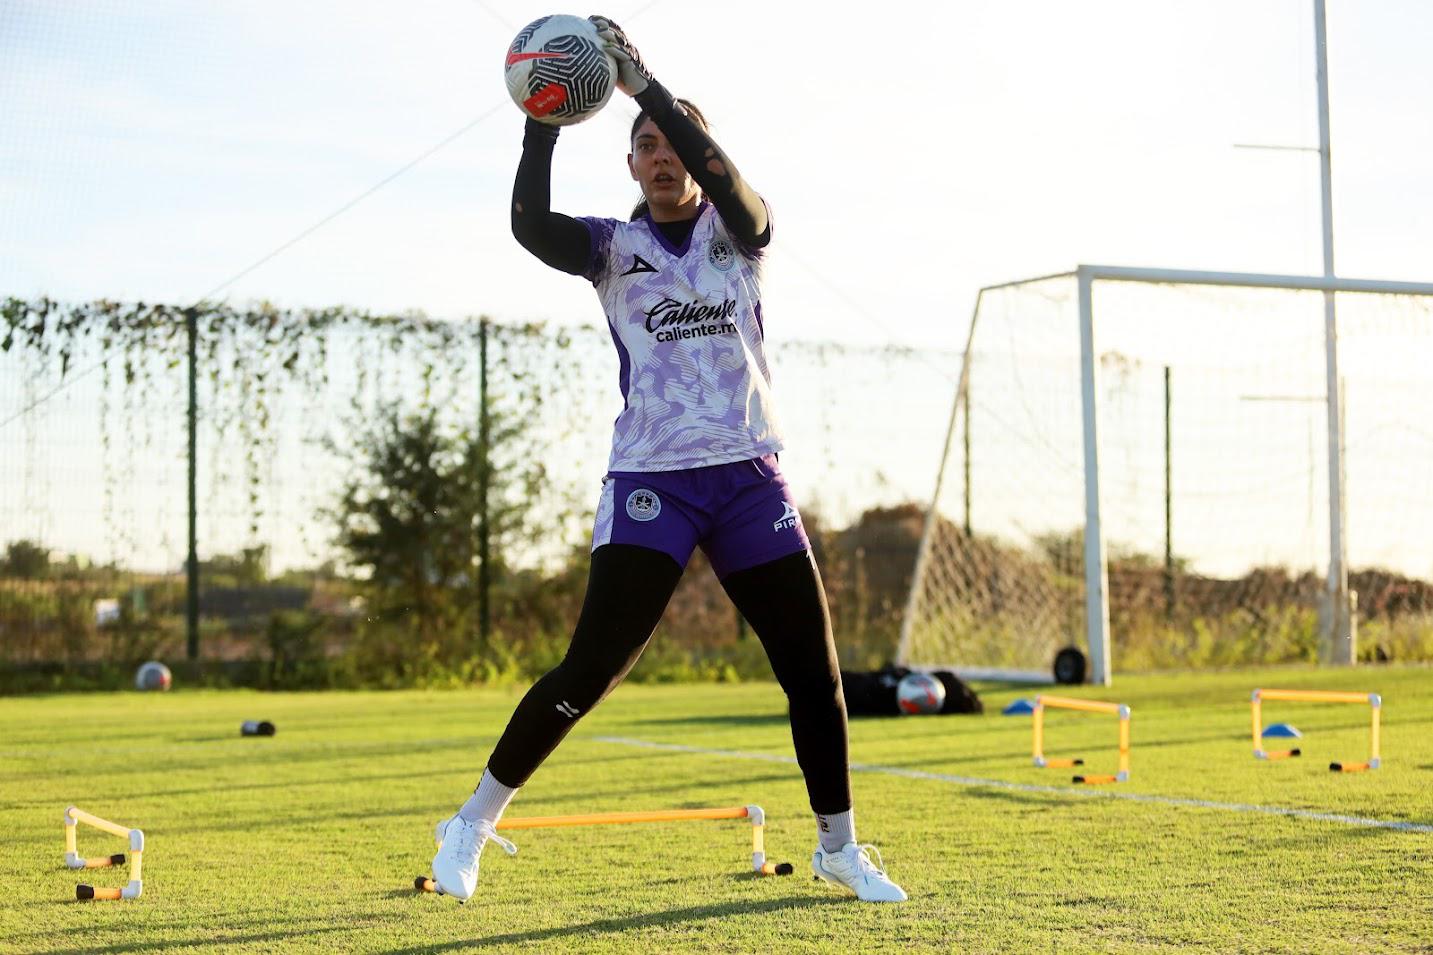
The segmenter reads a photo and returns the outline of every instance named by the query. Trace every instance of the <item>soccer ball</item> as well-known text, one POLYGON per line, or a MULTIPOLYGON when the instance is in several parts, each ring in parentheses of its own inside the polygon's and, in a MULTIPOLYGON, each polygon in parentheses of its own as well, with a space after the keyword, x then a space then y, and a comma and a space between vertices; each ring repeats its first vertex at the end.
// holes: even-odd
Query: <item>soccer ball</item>
POLYGON ((923 673, 911 673, 901 680, 897 688, 897 702, 902 713, 911 715, 920 714, 935 714, 941 711, 946 696, 944 684, 934 676, 923 673))
POLYGON ((566 14, 539 18, 522 29, 509 47, 505 61, 505 81, 512 99, 529 116, 546 124, 562 126, 578 123, 592 116, 608 102, 615 87, 617 63, 604 49, 593 22, 566 14))
POLYGON ((149 661, 140 666, 136 672, 135 681, 136 688, 143 691, 166 691, 171 687, 172 677, 169 668, 162 663, 155 661, 149 661))

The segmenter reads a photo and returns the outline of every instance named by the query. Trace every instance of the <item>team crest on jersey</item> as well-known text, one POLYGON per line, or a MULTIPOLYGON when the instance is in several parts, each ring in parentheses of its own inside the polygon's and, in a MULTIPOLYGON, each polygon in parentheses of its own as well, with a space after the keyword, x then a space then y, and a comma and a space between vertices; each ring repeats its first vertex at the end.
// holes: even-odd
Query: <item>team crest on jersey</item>
POLYGON ((728 241, 718 238, 711 243, 708 255, 709 264, 718 271, 723 273, 728 272, 736 263, 736 252, 728 241))
POLYGON ((626 502, 626 512, 633 521, 646 522, 653 520, 661 513, 661 501, 655 492, 644 488, 639 488, 629 495, 626 502))

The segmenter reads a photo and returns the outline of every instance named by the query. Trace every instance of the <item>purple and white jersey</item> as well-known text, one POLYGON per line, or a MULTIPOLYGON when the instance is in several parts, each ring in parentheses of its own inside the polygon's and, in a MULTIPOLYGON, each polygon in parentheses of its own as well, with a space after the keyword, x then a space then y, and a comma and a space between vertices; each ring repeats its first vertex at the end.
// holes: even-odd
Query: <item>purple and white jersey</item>
POLYGON ((597 218, 580 218, 591 233, 592 257, 585 277, 592 281, 602 303, 620 359, 620 383, 625 405, 615 422, 610 471, 668 471, 716 465, 760 457, 783 448, 782 434, 774 416, 769 370, 764 356, 761 306, 762 252, 744 247, 730 235, 713 206, 703 202, 686 246, 675 248, 647 216, 632 222, 597 218))

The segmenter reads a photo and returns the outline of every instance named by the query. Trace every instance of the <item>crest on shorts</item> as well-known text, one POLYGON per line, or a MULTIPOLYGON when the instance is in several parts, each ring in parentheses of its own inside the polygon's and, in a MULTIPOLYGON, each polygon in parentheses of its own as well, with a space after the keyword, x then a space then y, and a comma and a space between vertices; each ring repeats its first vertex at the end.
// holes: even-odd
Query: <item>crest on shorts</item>
POLYGON ((630 493, 626 501, 626 512, 633 521, 646 522, 653 520, 661 513, 661 501, 655 492, 644 488, 640 488, 630 493))
POLYGON ((736 252, 730 243, 724 239, 718 238, 713 240, 710 246, 708 256, 709 264, 718 271, 724 273, 730 270, 736 262, 736 252))

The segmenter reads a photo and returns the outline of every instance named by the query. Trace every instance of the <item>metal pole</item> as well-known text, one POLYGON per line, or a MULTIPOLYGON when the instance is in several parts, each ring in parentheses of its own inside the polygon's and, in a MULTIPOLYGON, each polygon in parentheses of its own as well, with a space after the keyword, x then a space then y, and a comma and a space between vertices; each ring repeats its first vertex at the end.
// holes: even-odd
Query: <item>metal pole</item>
MULTIPOLYGON (((1332 649, 1328 662, 1347 664, 1355 662, 1356 650, 1348 590, 1347 544, 1344 450, 1341 440, 1342 421, 1335 294, 1326 290, 1324 297, 1329 482, 1330 554, 1326 590, 1325 639, 1332 649)), ((1319 151, 1320 161, 1323 270, 1326 278, 1335 276, 1331 168, 1331 148, 1325 0, 1314 0, 1315 53, 1318 95, 1319 151)))
POLYGON ((972 498, 971 473, 970 397, 969 382, 967 377, 966 387, 961 391, 961 400, 963 404, 963 445, 964 459, 963 466, 964 488, 964 531, 968 539, 972 534, 971 506, 972 498))
POLYGON ((487 649, 490 631, 490 587, 491 583, 489 563, 490 550, 489 494, 491 455, 490 450, 490 422, 488 400, 488 319, 480 318, 480 373, 479 392, 480 406, 479 437, 480 456, 479 469, 479 564, 478 573, 479 641, 482 648, 487 649))
POLYGON ((1171 368, 1167 364, 1164 368, 1164 466, 1165 488, 1164 500, 1165 506, 1165 583, 1166 617, 1173 618, 1175 609, 1175 582, 1172 540, 1172 441, 1171 418, 1171 368))
POLYGON ((1109 626, 1108 581, 1101 524, 1100 475, 1098 460, 1097 404, 1098 389, 1096 383, 1098 364, 1094 341, 1092 305, 1092 276, 1083 265, 1078 272, 1078 288, 1081 352, 1084 466, 1086 509, 1084 551, 1086 594, 1086 628, 1089 644, 1092 682, 1097 685, 1110 685, 1112 681, 1109 626))
POLYGON ((199 656, 199 566, 197 552, 197 344, 198 333, 196 309, 192 307, 185 311, 188 355, 188 465, 187 484, 188 506, 188 553, 186 563, 187 590, 186 611, 186 630, 187 660, 196 661, 199 656))

